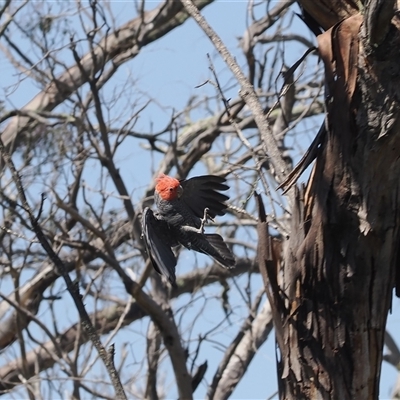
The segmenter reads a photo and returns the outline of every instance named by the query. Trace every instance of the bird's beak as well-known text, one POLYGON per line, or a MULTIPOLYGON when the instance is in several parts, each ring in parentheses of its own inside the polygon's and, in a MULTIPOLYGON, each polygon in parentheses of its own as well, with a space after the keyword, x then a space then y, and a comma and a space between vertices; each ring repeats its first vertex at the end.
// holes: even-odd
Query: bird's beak
POLYGON ((181 185, 180 185, 177 190, 178 199, 179 198, 180 198, 183 193, 183 189, 181 185))

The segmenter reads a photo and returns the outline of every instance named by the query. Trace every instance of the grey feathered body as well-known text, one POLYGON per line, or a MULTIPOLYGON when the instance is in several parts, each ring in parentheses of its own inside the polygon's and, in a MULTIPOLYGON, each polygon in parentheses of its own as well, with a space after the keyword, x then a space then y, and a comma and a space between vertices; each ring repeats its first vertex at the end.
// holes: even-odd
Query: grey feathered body
POLYGON ((175 272, 176 260, 171 248, 180 244, 188 249, 209 255, 222 266, 226 268, 232 268, 235 264, 235 258, 220 235, 195 232, 186 227, 199 229, 201 225, 201 218, 206 207, 210 209, 209 214, 213 219, 216 215, 224 215, 226 207, 225 201, 229 198, 218 191, 229 189, 224 183, 226 179, 215 176, 205 176, 190 179, 182 182, 183 194, 180 198, 172 200, 163 200, 156 191, 155 200, 158 212, 154 213, 149 209, 144 210, 143 228, 151 259, 156 270, 167 277, 171 283, 175 283, 175 272))

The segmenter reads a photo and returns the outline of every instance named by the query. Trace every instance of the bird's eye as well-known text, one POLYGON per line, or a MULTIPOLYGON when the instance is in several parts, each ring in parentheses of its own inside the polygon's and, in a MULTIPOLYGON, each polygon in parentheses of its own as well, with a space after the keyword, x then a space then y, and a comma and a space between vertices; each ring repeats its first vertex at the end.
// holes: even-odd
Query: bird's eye
POLYGON ((170 192, 173 192, 174 189, 171 187, 169 188, 170 192))

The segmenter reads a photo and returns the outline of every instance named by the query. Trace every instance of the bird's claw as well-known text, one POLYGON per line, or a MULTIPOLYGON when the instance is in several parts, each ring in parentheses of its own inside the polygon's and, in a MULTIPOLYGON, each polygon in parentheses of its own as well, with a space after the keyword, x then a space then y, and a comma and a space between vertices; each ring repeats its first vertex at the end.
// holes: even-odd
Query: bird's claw
POLYGON ((185 232, 193 232, 199 234, 204 234, 204 227, 206 223, 209 219, 212 220, 211 216, 208 214, 209 210, 209 208, 205 208, 203 218, 200 219, 201 223, 199 228, 194 227, 192 226, 188 226, 186 225, 181 227, 180 229, 185 232))
POLYGON ((208 213, 209 212, 209 208, 206 207, 204 210, 204 214, 202 219, 201 220, 201 224, 199 229, 203 235, 204 232, 204 227, 205 223, 208 221, 208 218, 211 218, 208 213))

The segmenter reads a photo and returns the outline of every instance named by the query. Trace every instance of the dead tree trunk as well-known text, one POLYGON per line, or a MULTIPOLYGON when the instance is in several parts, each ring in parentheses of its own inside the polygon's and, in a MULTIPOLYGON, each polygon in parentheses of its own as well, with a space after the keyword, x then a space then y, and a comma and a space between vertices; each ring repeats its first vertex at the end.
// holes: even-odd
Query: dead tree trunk
MULTIPOLYGON (((314 168, 306 188, 297 192, 291 236, 287 244, 282 270, 278 275, 268 262, 270 257, 265 253, 263 258, 270 279, 266 287, 273 307, 277 338, 280 349, 278 365, 280 399, 378 399, 379 384, 385 326, 394 286, 400 287, 396 273, 400 260, 400 35, 400 20, 395 16, 393 0, 367 1, 362 15, 346 10, 354 15, 346 18, 318 37, 319 52, 325 65, 327 117, 314 168)), ((318 22, 321 10, 313 14, 313 6, 327 1, 305 2, 312 9, 307 12, 318 22)), ((260 235, 260 246, 267 246, 266 238, 260 235)), ((344 5, 356 3, 343 0, 344 5)), ((326 29, 324 20, 319 24, 326 29)))

